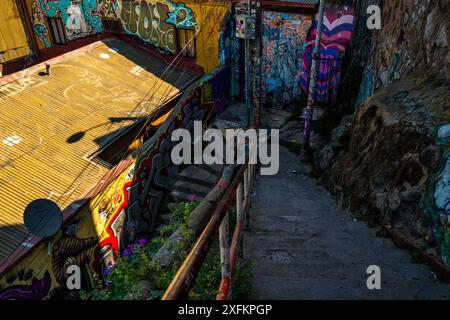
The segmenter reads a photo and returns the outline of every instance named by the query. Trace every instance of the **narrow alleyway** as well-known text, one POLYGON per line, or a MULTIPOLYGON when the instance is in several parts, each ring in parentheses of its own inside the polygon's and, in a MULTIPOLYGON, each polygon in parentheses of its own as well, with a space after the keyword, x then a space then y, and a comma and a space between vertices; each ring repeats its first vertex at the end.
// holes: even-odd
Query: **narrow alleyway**
POLYGON ((244 234, 244 257, 255 262, 252 284, 255 292, 251 298, 260 299, 444 299, 450 299, 450 284, 437 283, 432 272, 426 265, 414 262, 408 251, 399 249, 389 239, 377 237, 375 229, 369 228, 364 222, 355 220, 337 205, 332 197, 317 181, 307 175, 307 167, 300 163, 296 155, 281 146, 280 151, 280 170, 276 176, 259 176, 255 183, 253 202, 251 210, 251 229, 244 234), (365 284, 369 275, 365 271, 371 265, 378 265, 381 269, 381 290, 369 290, 365 284))

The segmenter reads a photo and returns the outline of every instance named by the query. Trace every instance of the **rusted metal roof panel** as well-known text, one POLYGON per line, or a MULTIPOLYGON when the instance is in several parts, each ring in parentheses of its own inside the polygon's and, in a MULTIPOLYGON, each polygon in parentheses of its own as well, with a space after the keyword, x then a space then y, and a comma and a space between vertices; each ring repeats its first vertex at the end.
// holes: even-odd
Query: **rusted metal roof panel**
POLYGON ((80 49, 51 61, 50 75, 36 73, 30 74, 0 86, 0 193, 4 196, 0 209, 0 261, 12 253, 28 236, 22 217, 24 209, 29 202, 37 198, 50 198, 63 207, 79 199, 105 175, 109 169, 92 161, 89 156, 127 127, 152 110, 164 100, 178 93, 181 88, 194 79, 195 75, 176 69, 164 74, 167 64, 118 39, 110 39, 80 49), (145 96, 148 104, 138 105, 145 96))

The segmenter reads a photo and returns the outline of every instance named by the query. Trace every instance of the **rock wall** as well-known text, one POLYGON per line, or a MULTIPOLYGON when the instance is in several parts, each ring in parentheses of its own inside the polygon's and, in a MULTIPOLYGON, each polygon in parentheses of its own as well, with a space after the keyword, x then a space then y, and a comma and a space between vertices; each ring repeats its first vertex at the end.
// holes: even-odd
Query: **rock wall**
MULTIPOLYGON (((329 184, 332 191, 342 199, 343 203, 349 203, 351 211, 373 225, 387 225, 399 229, 415 241, 418 247, 425 248, 431 253, 442 258, 445 263, 450 264, 450 199, 449 178, 450 166, 449 148, 450 129, 444 124, 450 121, 450 81, 436 83, 432 81, 408 77, 380 90, 357 109, 349 129, 350 138, 341 133, 344 151, 331 166, 329 184)), ((340 145, 335 140, 331 145, 340 145)))
POLYGON ((366 11, 369 4, 378 4, 382 7, 381 19, 382 23, 381 29, 374 32, 367 31, 367 36, 371 38, 371 46, 368 52, 370 56, 369 61, 365 68, 358 105, 366 99, 378 88, 387 86, 394 81, 401 79, 410 74, 425 75, 434 74, 437 78, 450 77, 450 56, 449 47, 450 37, 448 15, 450 8, 450 1, 446 0, 431 1, 427 0, 400 0, 396 1, 364 0, 366 4, 360 7, 359 16, 367 16, 366 11))

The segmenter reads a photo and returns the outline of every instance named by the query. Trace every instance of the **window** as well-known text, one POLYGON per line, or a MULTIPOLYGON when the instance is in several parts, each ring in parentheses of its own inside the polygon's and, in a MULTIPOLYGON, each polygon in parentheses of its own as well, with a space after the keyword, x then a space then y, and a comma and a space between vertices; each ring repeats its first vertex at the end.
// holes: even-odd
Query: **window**
POLYGON ((120 19, 106 18, 102 18, 102 22, 104 30, 104 31, 114 33, 116 32, 119 33, 123 31, 122 28, 122 24, 120 19))
POLYGON ((181 53, 181 55, 185 57, 194 58, 196 57, 195 36, 195 30, 193 29, 177 29, 178 48, 181 53))
POLYGON ((65 29, 63 21, 61 17, 50 17, 48 18, 48 22, 50 29, 51 33, 53 42, 56 45, 67 45, 67 40, 65 32, 65 29))

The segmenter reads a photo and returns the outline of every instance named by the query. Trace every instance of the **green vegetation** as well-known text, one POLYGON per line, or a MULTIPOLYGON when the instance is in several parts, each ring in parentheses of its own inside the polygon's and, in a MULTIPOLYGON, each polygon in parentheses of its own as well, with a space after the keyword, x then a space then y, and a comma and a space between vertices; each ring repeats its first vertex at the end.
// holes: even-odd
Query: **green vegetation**
MULTIPOLYGON (((189 295, 189 300, 210 300, 216 297, 221 280, 221 273, 220 254, 218 248, 211 248, 197 276, 194 287, 192 289, 189 295)), ((232 277, 232 299, 239 300, 248 298, 252 292, 252 287, 250 281, 253 271, 254 266, 253 262, 237 258, 232 277)))
MULTIPOLYGON (((187 255, 190 245, 195 239, 193 234, 186 226, 191 213, 199 203, 199 201, 181 203, 170 215, 170 223, 159 227, 149 242, 142 239, 133 245, 129 245, 123 252, 122 256, 117 258, 115 264, 105 271, 102 279, 95 274, 96 286, 92 291, 80 291, 79 297, 84 300, 122 300, 126 295, 151 300, 160 298, 176 273, 180 265, 187 255), (175 262, 169 267, 163 267, 157 262, 153 261, 153 257, 166 242, 172 233, 179 228, 183 240, 179 241, 175 250, 175 262), (141 281, 149 281, 152 285, 151 290, 144 295, 142 291, 141 281)), ((197 277, 196 283, 190 294, 190 299, 214 299, 218 289, 221 277, 219 253, 217 249, 211 249, 197 277)), ((233 294, 236 298, 248 295, 251 289, 249 281, 253 266, 247 262, 242 264, 238 259, 233 280, 233 294)))
POLYGON ((187 229, 186 224, 190 214, 195 208, 200 201, 181 203, 171 214, 170 223, 159 227, 152 238, 148 243, 143 239, 133 245, 129 245, 123 252, 123 256, 117 258, 115 264, 105 271, 102 280, 96 275, 96 287, 90 291, 80 291, 80 299, 107 300, 122 300, 128 292, 135 296, 141 296, 141 294, 138 283, 143 280, 151 282, 154 287, 147 299, 156 299, 160 298, 178 269, 178 262, 169 268, 164 268, 152 259, 157 252, 164 244, 173 232, 179 228, 183 237, 183 241, 180 241, 175 251, 179 262, 185 257, 188 248, 185 245, 193 240, 193 234, 187 229))

